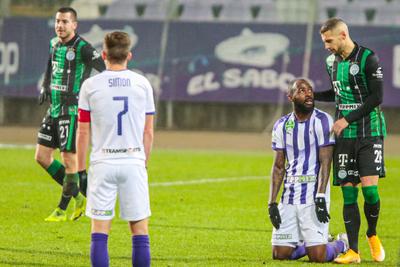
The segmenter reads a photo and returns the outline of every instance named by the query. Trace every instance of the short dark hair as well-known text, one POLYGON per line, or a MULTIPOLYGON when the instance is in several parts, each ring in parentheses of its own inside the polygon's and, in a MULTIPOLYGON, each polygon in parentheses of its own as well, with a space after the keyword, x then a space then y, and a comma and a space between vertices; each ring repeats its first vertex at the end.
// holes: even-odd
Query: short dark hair
POLYGON ((62 13, 71 13, 73 17, 74 20, 76 21, 78 19, 76 10, 71 7, 62 7, 58 9, 57 12, 62 13))
POLYGON ((346 23, 340 18, 334 17, 329 19, 321 26, 320 30, 320 34, 322 34, 330 30, 332 30, 340 23, 346 23))
POLYGON ((113 31, 115 32, 107 33, 104 39, 104 48, 106 52, 107 56, 107 60, 113 63, 121 63, 125 61, 126 60, 131 49, 131 41, 129 36, 127 33, 120 31, 113 31))

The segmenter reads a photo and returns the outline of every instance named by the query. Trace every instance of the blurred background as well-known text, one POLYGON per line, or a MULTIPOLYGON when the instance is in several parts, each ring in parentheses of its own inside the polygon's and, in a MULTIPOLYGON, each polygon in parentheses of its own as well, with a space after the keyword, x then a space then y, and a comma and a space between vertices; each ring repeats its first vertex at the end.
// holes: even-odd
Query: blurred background
MULTIPOLYGON (((330 17, 337 16, 348 22, 353 40, 375 51, 380 58, 385 77, 385 89, 383 107, 387 120, 389 134, 397 134, 400 130, 399 117, 400 103, 400 0, 189 0, 0 0, 0 126, 7 127, 11 126, 38 127, 47 107, 37 105, 38 91, 48 57, 48 41, 54 34, 54 15, 60 6, 71 6, 77 10, 79 23, 77 31, 100 51, 104 33, 115 30, 123 30, 129 33, 133 41, 134 60, 129 63, 129 68, 144 74, 151 82, 154 88, 157 104, 157 130, 199 130, 231 132, 269 132, 275 120, 292 109, 286 100, 284 92, 289 81, 300 76, 310 78, 316 91, 327 90, 330 86, 324 63, 327 53, 324 49, 319 34, 320 24, 330 17)), ((317 107, 335 113, 333 104, 317 103, 317 107)))

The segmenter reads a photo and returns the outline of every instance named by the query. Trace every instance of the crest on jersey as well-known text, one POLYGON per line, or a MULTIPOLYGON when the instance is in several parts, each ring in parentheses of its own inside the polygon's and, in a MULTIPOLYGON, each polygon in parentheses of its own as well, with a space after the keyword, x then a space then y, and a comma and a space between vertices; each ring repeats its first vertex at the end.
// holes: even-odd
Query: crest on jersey
POLYGON ((287 132, 291 132, 293 129, 295 124, 293 120, 288 120, 285 125, 285 129, 287 132))
POLYGON ((71 50, 70 48, 66 54, 66 59, 69 61, 71 61, 75 59, 75 54, 74 49, 71 48, 71 50))
POLYGON ((352 64, 350 67, 350 74, 352 74, 354 76, 359 73, 360 68, 359 67, 357 64, 352 64))

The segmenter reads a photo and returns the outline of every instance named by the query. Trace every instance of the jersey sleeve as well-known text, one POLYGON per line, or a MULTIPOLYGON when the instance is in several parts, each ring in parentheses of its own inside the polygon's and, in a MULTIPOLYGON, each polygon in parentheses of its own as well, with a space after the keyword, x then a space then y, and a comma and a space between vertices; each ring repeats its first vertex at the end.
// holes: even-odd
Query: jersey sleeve
POLYGON ((83 62, 88 66, 95 69, 100 72, 104 71, 106 67, 104 62, 99 53, 98 53, 89 43, 82 47, 81 53, 83 62))
POLYGON ((146 115, 154 115, 155 113, 155 105, 154 100, 153 89, 150 83, 146 78, 145 80, 146 98, 146 115))
POLYGON ((316 122, 315 126, 315 130, 317 137, 318 146, 321 147, 335 144, 335 140, 333 132, 331 132, 331 130, 333 126, 333 120, 331 116, 329 114, 320 112, 321 113, 318 113, 316 122))
POLYGON ((88 95, 88 91, 89 89, 90 83, 89 79, 88 79, 84 81, 81 87, 79 95, 78 109, 88 111, 90 111, 90 107, 88 95))
POLYGON ((272 131, 272 149, 275 150, 282 150, 285 148, 283 134, 283 128, 284 122, 280 118, 275 124, 272 131))
POLYGON ((373 109, 381 104, 383 100, 383 71, 381 66, 380 66, 378 57, 372 52, 366 59, 366 63, 365 72, 367 81, 367 85, 369 92, 369 94, 364 103, 358 109, 353 111, 348 114, 345 118, 348 123, 351 123, 360 119, 363 117, 368 115, 373 109))

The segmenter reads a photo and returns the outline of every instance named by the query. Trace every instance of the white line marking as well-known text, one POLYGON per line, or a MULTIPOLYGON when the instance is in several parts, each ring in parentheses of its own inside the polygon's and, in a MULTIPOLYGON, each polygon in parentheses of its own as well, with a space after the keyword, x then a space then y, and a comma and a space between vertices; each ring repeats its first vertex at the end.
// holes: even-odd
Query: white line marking
POLYGON ((37 146, 36 145, 28 144, 4 144, 0 143, 0 148, 17 149, 33 149, 37 146))
POLYGON ((159 186, 164 187, 172 186, 191 185, 198 184, 217 183, 234 181, 238 181, 259 180, 266 180, 270 177, 264 176, 245 176, 241 177, 237 177, 217 178, 208 178, 204 179, 188 180, 175 181, 167 182, 155 182, 148 184, 151 186, 155 187, 159 186))

